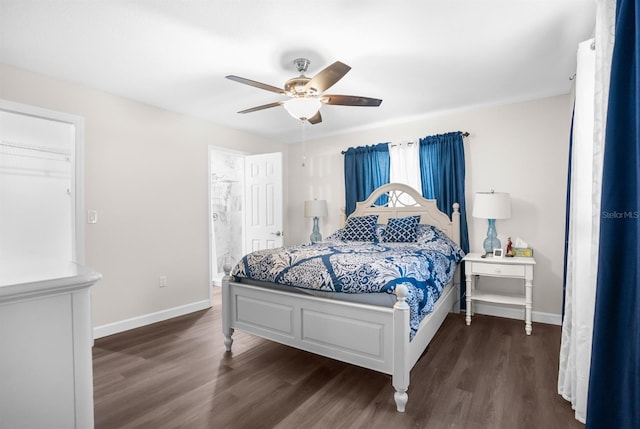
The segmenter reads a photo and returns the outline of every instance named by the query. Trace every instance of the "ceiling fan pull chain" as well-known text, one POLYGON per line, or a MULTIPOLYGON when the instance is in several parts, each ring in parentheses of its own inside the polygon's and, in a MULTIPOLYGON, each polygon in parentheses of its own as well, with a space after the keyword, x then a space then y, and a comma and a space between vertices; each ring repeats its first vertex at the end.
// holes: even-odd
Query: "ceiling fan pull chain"
POLYGON ((306 120, 302 119, 304 120, 301 120, 302 126, 302 167, 305 167, 306 163, 306 143, 305 145, 306 136, 305 129, 306 131, 305 124, 306 120))

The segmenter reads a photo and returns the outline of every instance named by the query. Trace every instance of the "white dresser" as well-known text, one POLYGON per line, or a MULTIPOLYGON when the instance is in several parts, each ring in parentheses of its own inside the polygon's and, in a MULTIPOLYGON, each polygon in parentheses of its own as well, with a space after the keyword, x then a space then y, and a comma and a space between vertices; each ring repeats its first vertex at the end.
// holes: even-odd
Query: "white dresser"
POLYGON ((0 427, 13 429, 26 428, 93 428, 93 385, 91 348, 92 344, 92 326, 89 287, 101 278, 100 274, 90 269, 68 262, 46 260, 40 261, 20 261, 0 260, 0 427))

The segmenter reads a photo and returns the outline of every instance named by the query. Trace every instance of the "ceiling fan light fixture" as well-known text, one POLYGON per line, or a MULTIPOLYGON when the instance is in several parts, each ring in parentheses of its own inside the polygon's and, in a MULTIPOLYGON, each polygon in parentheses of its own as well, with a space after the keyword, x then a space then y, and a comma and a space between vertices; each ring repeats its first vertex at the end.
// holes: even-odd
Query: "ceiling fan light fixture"
POLYGON ((306 120, 313 117, 319 110, 322 104, 318 98, 314 97, 298 97, 296 98, 292 98, 284 102, 284 107, 290 115, 296 119, 302 120, 306 120))
POLYGON ((294 62, 301 75, 290 79, 285 82, 284 89, 252 80, 233 75, 226 76, 226 78, 243 84, 290 97, 290 99, 270 103, 239 111, 240 114, 254 112, 283 105, 289 114, 294 118, 314 125, 322 122, 320 111, 321 104, 348 106, 371 106, 376 107, 380 105, 383 100, 365 97, 345 95, 328 95, 323 93, 341 79, 352 68, 338 60, 310 78, 303 75, 309 64, 309 60, 302 58, 298 58, 294 62))

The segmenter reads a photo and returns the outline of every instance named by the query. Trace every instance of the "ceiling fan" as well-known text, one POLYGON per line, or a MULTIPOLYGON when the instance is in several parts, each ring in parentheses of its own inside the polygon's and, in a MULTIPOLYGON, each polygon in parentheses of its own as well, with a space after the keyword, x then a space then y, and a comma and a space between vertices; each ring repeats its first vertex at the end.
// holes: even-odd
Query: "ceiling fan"
POLYGON ((288 100, 278 101, 240 111, 237 113, 248 113, 283 105, 288 112, 296 119, 305 120, 312 124, 323 122, 319 109, 324 104, 330 105, 361 106, 377 107, 382 103, 381 99, 356 96, 322 94, 341 79, 352 67, 337 61, 324 69, 311 78, 304 76, 311 61, 305 58, 299 58, 293 61, 300 75, 286 81, 283 89, 270 85, 233 75, 226 76, 228 79, 265 90, 289 96, 288 100))

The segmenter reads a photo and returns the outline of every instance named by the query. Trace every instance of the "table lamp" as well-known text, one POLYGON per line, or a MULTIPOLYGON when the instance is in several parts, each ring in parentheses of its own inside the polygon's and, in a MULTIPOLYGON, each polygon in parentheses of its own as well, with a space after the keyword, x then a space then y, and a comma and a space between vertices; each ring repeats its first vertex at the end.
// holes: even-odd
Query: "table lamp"
POLYGON ((328 215, 327 205, 326 200, 319 200, 316 199, 312 200, 305 201, 304 208, 304 213, 305 217, 313 217, 313 229, 310 238, 311 243, 315 243, 321 241, 322 237, 319 231, 319 227, 318 223, 319 217, 324 217, 328 215))
POLYGON ((495 192, 493 190, 489 192, 479 192, 475 194, 472 216, 476 218, 481 218, 488 219, 488 225, 487 236, 483 243, 485 254, 492 254, 494 249, 501 249, 501 244, 497 236, 497 232, 495 226, 495 219, 508 219, 511 215, 511 211, 510 194, 495 192))

